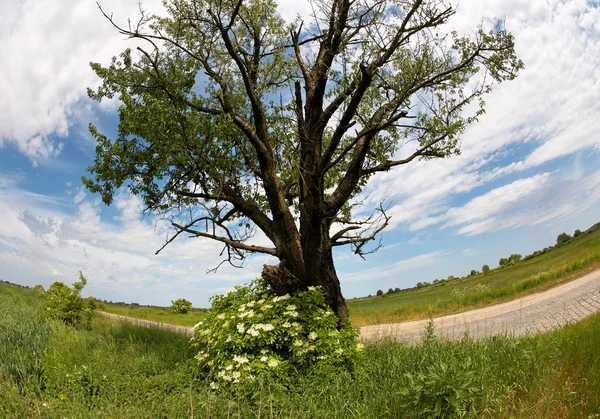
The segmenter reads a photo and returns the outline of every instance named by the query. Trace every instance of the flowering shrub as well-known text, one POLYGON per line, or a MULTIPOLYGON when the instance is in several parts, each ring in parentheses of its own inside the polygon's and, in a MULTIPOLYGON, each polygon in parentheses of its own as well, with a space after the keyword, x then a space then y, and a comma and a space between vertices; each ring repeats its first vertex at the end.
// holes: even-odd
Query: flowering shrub
POLYGON ((80 279, 73 284, 73 290, 61 282, 55 282, 48 289, 44 305, 44 314, 46 317, 60 320, 67 324, 77 327, 89 327, 93 312, 96 308, 96 300, 93 296, 85 299, 80 296, 81 291, 87 283, 86 279, 80 271, 80 279))
POLYGON ((46 292, 41 284, 38 284, 33 287, 33 291, 37 294, 36 295, 43 297, 45 296, 46 292))
POLYGON ((202 370, 213 380, 210 387, 217 388, 228 383, 236 383, 260 376, 287 378, 295 371, 326 365, 345 367, 351 367, 357 360, 362 344, 357 342, 358 330, 352 326, 337 330, 337 318, 325 303, 321 288, 310 287, 308 291, 293 295, 276 296, 262 280, 254 280, 250 286, 242 285, 224 295, 217 295, 212 298, 212 309, 206 318, 195 326, 191 343, 199 349, 196 357, 202 370))
POLYGON ((188 313, 191 309, 192 307, 192 303, 184 298, 181 298, 176 300, 172 300, 172 308, 175 313, 180 314, 184 314, 188 313))

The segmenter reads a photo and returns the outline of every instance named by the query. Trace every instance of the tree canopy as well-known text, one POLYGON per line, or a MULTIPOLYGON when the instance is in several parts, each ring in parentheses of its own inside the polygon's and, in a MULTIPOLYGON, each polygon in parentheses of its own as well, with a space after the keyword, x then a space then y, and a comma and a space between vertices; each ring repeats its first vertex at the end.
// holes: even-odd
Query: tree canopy
POLYGON ((237 266, 247 251, 275 255, 281 262, 277 268, 262 274, 279 294, 318 285, 324 288, 326 299, 344 323, 348 315, 333 264, 331 248, 348 245, 361 256, 377 248, 376 236, 389 224, 383 201, 369 217, 357 218, 353 208, 360 203, 360 193, 372 176, 418 159, 444 158, 460 152, 460 137, 466 127, 485 111, 482 97, 496 83, 514 78, 524 64, 515 56, 513 37, 497 23, 487 32, 480 24, 469 36, 443 32, 443 27, 457 10, 445 0, 333 0, 312 2, 313 14, 309 20, 283 21, 272 0, 167 0, 167 16, 154 16, 141 9, 139 19, 123 27, 104 14, 121 34, 144 42, 136 50, 126 49, 107 66, 90 64, 103 83, 88 94, 95 100, 120 99, 118 137, 111 140, 90 124, 90 130, 97 141, 96 158, 84 182, 89 190, 99 193, 106 204, 111 204, 115 191, 125 185, 143 200, 147 213, 168 217, 174 230, 166 245, 182 233, 216 240, 224 244, 225 260, 237 266), (261 246, 247 242, 260 229, 273 245, 261 246))

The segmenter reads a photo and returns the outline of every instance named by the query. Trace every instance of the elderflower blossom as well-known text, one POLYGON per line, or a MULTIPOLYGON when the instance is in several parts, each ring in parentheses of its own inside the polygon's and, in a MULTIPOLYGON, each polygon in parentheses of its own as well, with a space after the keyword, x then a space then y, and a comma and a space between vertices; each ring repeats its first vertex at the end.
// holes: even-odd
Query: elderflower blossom
POLYGON ((270 360, 267 364, 269 367, 274 368, 278 366, 279 362, 277 360, 271 359, 273 360, 270 360))
POLYGON ((285 308, 289 311, 293 311, 296 310, 297 307, 294 305, 289 305, 285 308))
POLYGON ((357 346, 357 350, 361 351, 364 347, 364 344, 362 343, 357 343, 356 348, 357 346))
POLYGON ((273 302, 277 302, 285 300, 290 298, 290 295, 288 294, 286 294, 282 296, 277 296, 273 298, 273 302))
POLYGON ((281 325, 285 328, 290 328, 292 325, 288 322, 287 321, 281 325))
POLYGON ((257 301, 257 304, 262 305, 265 301, 265 299, 261 299, 257 301))
POLYGON ((235 379, 239 379, 239 378, 241 375, 242 374, 238 371, 234 371, 232 374, 232 377, 235 379))
POLYGON ((304 346, 304 342, 301 340, 298 339, 293 342, 293 346, 300 347, 304 346))
POLYGON ((268 357, 266 356, 262 356, 260 359, 261 362, 266 362, 268 361, 268 357))
POLYGON ((315 340, 317 337, 317 333, 314 332, 314 331, 309 333, 308 338, 311 340, 315 340))
POLYGON ((217 384, 215 382, 211 382, 210 384, 210 388, 214 390, 218 389, 219 388, 217 384))
POLYGON ((226 366, 225 369, 225 370, 229 371, 233 369, 233 365, 230 364, 226 366))
POLYGON ((226 318, 226 315, 224 313, 220 313, 222 314, 217 315, 217 318, 221 320, 222 320, 226 318))
POLYGON ((308 289, 310 291, 315 291, 318 287, 313 286, 309 286, 308 289))
POLYGON ((298 317, 298 313, 295 311, 286 311, 285 314, 292 317, 298 317))
POLYGON ((201 326, 202 326, 203 322, 201 321, 196 324, 194 326, 192 330, 195 331, 201 326))
POLYGON ((341 354, 343 353, 343 349, 339 348, 335 350, 336 355, 337 354, 341 354))
POLYGON ((237 331, 241 334, 243 334, 245 331, 244 324, 242 323, 238 323, 237 326, 237 331))
POLYGON ((239 356, 237 356, 237 355, 233 357, 233 361, 239 364, 249 363, 249 359, 245 357, 239 356))
POLYGON ((251 336, 255 337, 259 335, 259 331, 257 330, 253 327, 252 327, 247 330, 247 334, 251 335, 251 336))
POLYGON ((253 301, 251 301, 247 303, 247 307, 253 307, 255 304, 255 302, 253 301))

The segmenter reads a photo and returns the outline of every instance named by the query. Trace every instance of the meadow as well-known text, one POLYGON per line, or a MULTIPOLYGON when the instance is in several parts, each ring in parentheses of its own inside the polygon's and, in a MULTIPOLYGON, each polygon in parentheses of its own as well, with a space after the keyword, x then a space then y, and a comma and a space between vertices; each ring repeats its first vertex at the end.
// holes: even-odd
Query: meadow
POLYGON ((438 340, 433 329, 429 330, 422 346, 410 347, 388 341, 367 345, 360 364, 352 371, 299 371, 286 382, 258 380, 223 391, 211 391, 207 382, 195 367, 194 352, 190 347, 187 337, 163 330, 140 327, 95 316, 90 330, 77 330, 57 322, 41 320, 42 302, 31 290, 0 283, 0 417, 87 418, 159 417, 230 418, 402 418, 450 417, 600 418, 600 314, 548 334, 518 339, 503 337, 477 342, 469 340, 453 343, 438 340))
MULTIPOLYGON (((554 247, 528 260, 523 260, 507 267, 493 269, 487 274, 480 273, 475 275, 421 288, 415 288, 395 294, 347 300, 352 324, 358 327, 369 325, 426 319, 430 315, 437 317, 461 312, 503 302, 532 293, 542 291, 577 278, 593 270, 600 268, 600 228, 595 226, 560 247, 554 247)), ((149 320, 186 326, 192 326, 203 319, 205 311, 197 309, 184 315, 174 313, 170 308, 107 304, 103 310, 112 313, 149 320)))

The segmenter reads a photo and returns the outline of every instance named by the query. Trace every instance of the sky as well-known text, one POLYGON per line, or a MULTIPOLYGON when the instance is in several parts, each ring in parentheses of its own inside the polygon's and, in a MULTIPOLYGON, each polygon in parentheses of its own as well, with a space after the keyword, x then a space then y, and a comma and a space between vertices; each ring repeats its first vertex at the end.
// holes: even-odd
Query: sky
MULTIPOLYGON (((367 187, 365 205, 375 207, 384 197, 389 204, 390 225, 382 235, 383 249, 363 260, 347 249, 336 250, 335 261, 345 297, 350 298, 375 294, 378 289, 411 287, 420 281, 463 275, 486 264, 495 268, 499 259, 513 253, 527 254, 555 243, 557 234, 586 228, 600 221, 600 6, 596 0, 462 0, 448 26, 462 33, 473 31, 479 22, 495 22, 503 19, 515 38, 516 50, 526 67, 515 80, 500 84, 486 98, 486 114, 462 135, 462 154, 448 159, 414 162, 373 178, 367 187)), ((263 265, 275 262, 268 256, 249 257, 241 270, 224 266, 215 273, 206 273, 220 262, 221 246, 211 240, 180 238, 155 256, 165 239, 167 228, 157 220, 140 216, 142 205, 139 199, 122 190, 109 208, 82 187, 81 178, 94 159, 94 140, 86 128, 90 122, 109 135, 115 133, 118 120, 115 101, 99 104, 87 98, 86 89, 100 84, 88 62, 109 63, 110 59, 132 45, 103 18, 94 1, 3 0, 0 22, 0 88, 0 280, 47 287, 57 280, 71 285, 82 271, 89 281, 84 294, 108 300, 168 306, 173 298, 187 298, 197 307, 209 307, 209 297, 259 276, 263 265)), ((103 8, 122 24, 137 13, 137 0, 99 0, 103 8)), ((278 10, 287 20, 310 12, 306 2, 280 0, 278 10)), ((143 1, 146 11, 161 12, 161 1, 143 1)))

